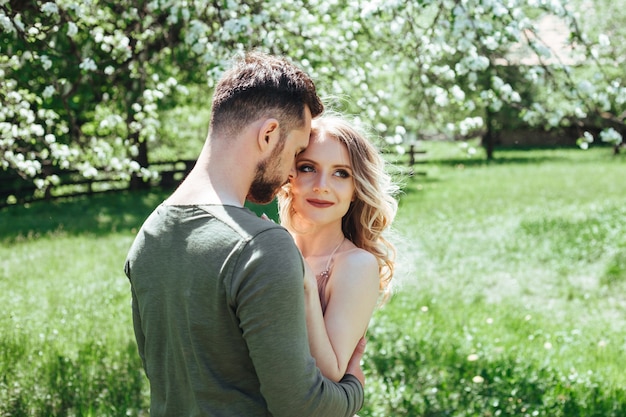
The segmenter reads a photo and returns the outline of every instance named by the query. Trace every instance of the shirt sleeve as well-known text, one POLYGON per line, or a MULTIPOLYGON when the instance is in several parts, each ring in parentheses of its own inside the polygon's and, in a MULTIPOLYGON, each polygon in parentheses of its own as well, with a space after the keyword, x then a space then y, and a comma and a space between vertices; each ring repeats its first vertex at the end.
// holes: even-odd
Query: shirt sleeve
POLYGON ((273 228, 260 233, 244 247, 239 257, 230 287, 231 299, 256 372, 259 379, 261 392, 265 399, 269 410, 274 417, 293 416, 353 416, 363 405, 363 388, 355 376, 347 375, 339 384, 323 377, 310 353, 306 329, 303 279, 304 273, 303 259, 287 231, 281 228, 273 228))
POLYGON ((147 369, 145 355, 145 334, 144 336, 138 302, 134 287, 132 286, 130 262, 127 258, 125 263, 124 270, 127 277, 131 283, 131 295, 132 297, 131 302, 133 325, 133 327, 137 343, 138 351, 140 358, 141 358, 143 367, 147 374, 147 369))

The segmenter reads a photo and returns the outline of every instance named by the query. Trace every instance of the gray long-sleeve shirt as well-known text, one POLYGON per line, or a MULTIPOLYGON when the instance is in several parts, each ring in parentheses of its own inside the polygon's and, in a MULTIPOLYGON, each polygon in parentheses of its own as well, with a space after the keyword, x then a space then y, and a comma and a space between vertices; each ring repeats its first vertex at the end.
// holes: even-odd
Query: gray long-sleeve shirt
POLYGON ((128 254, 125 270, 131 283, 134 327, 139 351, 151 388, 151 416, 289 417, 324 416, 353 416, 363 404, 363 389, 355 377, 348 375, 338 384, 323 377, 310 354, 306 329, 303 284, 303 260, 287 231, 280 226, 258 217, 246 208, 216 205, 196 206, 161 206, 154 211, 141 228, 128 254))

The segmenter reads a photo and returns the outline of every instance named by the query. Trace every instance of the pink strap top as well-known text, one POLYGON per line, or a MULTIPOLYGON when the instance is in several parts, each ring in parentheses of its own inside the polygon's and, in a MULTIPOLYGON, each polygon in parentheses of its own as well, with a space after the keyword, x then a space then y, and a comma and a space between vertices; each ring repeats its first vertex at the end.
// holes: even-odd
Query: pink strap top
POLYGON ((320 300, 322 311, 324 314, 328 303, 326 296, 326 287, 329 280, 332 268, 332 264, 333 258, 338 249, 340 248, 345 240, 345 237, 333 251, 329 257, 325 269, 320 273, 316 277, 318 288, 318 292, 320 300))

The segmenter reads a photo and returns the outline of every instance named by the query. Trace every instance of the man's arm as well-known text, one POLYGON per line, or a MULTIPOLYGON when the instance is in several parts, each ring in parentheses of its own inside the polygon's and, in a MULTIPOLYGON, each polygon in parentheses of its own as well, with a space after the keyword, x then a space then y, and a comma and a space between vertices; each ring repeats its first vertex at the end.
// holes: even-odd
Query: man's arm
POLYGON ((131 275, 130 263, 127 259, 124 269, 126 275, 131 283, 131 287, 132 301, 131 300, 132 312, 133 326, 136 340, 138 348, 138 352, 142 361, 143 367, 147 375, 147 368, 145 358, 145 354, 144 350, 145 346, 145 336, 142 329, 141 319, 139 309, 138 301, 136 295, 135 290, 132 284, 131 275))
MULTIPOLYGON (((301 256, 287 232, 281 228, 273 228, 258 235, 244 250, 238 263, 239 271, 232 284, 233 297, 235 297, 240 325, 259 379, 261 392, 266 400, 269 411, 276 417, 291 416, 352 416, 361 408, 363 401, 363 391, 362 382, 352 375, 348 375, 339 383, 332 382, 321 375, 309 350, 305 318, 303 279, 304 266, 301 256)), ((354 362, 350 370, 358 375, 362 373, 354 362)), ((361 359, 357 351, 357 362, 361 359)))

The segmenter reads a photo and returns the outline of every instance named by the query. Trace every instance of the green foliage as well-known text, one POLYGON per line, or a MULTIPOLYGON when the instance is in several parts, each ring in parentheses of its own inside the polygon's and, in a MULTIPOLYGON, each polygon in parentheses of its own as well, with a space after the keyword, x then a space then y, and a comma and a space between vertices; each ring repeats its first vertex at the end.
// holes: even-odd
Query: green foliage
POLYGON ((623 85, 623 48, 618 42, 624 14, 615 2, 601 1, 592 24, 579 24, 578 7, 587 12, 588 3, 570 4, 564 1, 539 2, 490 0, 400 2, 396 1, 248 1, 244 2, 170 1, 95 0, 88 2, 65 0, 10 2, 0 1, 0 167, 17 172, 43 190, 60 179, 50 172, 50 166, 77 169, 84 177, 94 177, 103 171, 126 180, 132 175, 149 178, 157 174, 146 169, 150 160, 193 157, 205 136, 210 92, 231 56, 253 48, 289 56, 311 74, 330 107, 356 115, 375 130, 392 150, 417 139, 472 139, 501 128, 515 128, 518 124, 552 128, 576 126, 582 138, 595 138, 603 128, 609 133, 600 138, 619 145, 623 135, 626 90, 623 85), (559 46, 546 44, 538 24, 543 17, 555 18, 566 36, 559 46), (578 61, 558 62, 554 48, 572 50, 578 61))

